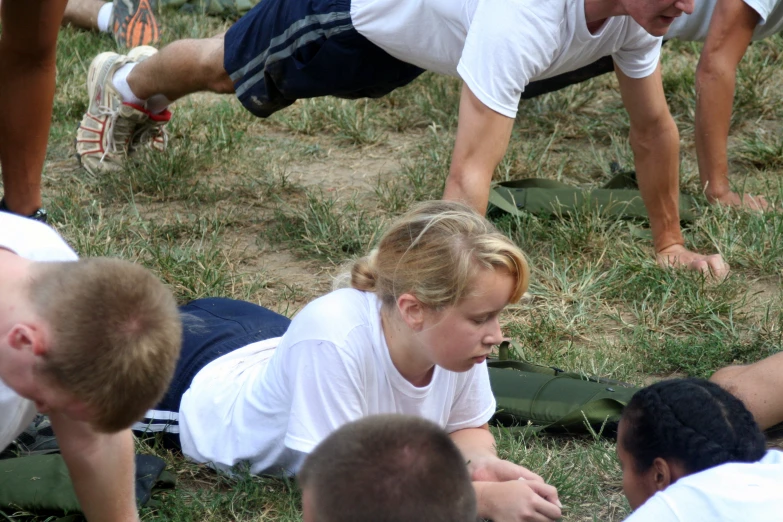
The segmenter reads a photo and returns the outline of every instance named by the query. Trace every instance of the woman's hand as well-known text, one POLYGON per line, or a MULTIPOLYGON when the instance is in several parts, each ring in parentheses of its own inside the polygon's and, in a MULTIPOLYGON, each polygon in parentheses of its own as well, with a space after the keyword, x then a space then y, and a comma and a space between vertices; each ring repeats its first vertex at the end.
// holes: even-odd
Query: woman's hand
POLYGON ((494 522, 550 522, 559 519, 562 515, 556 489, 540 480, 529 480, 519 479, 500 482, 475 482, 478 504, 478 513, 480 517, 490 519, 494 522))
POLYGON ((468 464, 468 468, 471 475, 471 479, 475 482, 496 482, 515 481, 521 478, 530 481, 544 482, 543 478, 524 467, 502 459, 493 456, 483 458, 468 464))

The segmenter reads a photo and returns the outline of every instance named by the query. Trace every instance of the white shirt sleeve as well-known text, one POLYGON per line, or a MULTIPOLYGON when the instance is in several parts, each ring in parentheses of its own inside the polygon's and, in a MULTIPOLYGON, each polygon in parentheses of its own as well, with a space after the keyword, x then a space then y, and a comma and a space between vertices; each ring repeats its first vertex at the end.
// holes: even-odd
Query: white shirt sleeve
POLYGON ((681 519, 666 500, 664 492, 659 492, 648 500, 628 517, 624 520, 627 522, 680 522, 681 519))
POLYGON ((464 375, 465 379, 453 403, 445 429, 449 433, 462 429, 480 427, 489 421, 496 411, 496 401, 492 393, 486 361, 480 365, 476 365, 464 375))
POLYGON ((312 340, 301 342, 290 347, 286 365, 290 370, 288 385, 292 395, 291 400, 290 418, 284 441, 286 447, 304 453, 309 453, 326 437, 341 426, 366 415, 367 407, 364 399, 363 388, 359 364, 350 354, 329 342, 312 340), (315 348, 312 343, 318 344, 315 348))
POLYGON ((505 116, 512 118, 516 116, 521 95, 529 81, 547 68, 551 63, 559 44, 554 36, 558 26, 550 17, 551 12, 532 8, 531 4, 540 4, 542 0, 481 0, 478 4, 468 32, 460 60, 457 66, 457 72, 473 93, 484 105, 505 116))
POLYGON ((745 4, 750 7, 760 15, 759 25, 765 25, 770 14, 780 1, 778 0, 743 0, 745 4))
POLYGON ((636 24, 632 24, 632 27, 628 29, 632 33, 627 40, 623 48, 612 55, 615 64, 621 69, 623 73, 631 78, 638 79, 644 78, 653 74, 659 62, 662 42, 662 38, 654 38, 642 28, 636 24))

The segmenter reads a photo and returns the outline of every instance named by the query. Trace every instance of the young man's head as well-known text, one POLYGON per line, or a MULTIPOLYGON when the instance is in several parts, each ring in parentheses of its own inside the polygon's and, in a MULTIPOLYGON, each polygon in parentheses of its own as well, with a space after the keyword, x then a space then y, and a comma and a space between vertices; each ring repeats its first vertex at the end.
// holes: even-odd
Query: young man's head
POLYGON ((477 513, 475 493, 462 455, 448 435, 435 424, 420 418, 400 415, 384 415, 368 417, 342 427, 324 440, 307 458, 298 476, 303 493, 304 522, 475 522, 477 513))
POLYGON ((164 285, 149 271, 126 261, 104 258, 90 258, 72 262, 31 263, 26 273, 27 277, 16 298, 16 312, 11 308, 2 324, 0 347, 13 364, 0 369, 0 378, 23 397, 35 401, 42 413, 61 413, 78 420, 89 422, 97 431, 114 432, 128 428, 162 397, 167 388, 175 367, 181 344, 181 323, 174 298, 164 285))

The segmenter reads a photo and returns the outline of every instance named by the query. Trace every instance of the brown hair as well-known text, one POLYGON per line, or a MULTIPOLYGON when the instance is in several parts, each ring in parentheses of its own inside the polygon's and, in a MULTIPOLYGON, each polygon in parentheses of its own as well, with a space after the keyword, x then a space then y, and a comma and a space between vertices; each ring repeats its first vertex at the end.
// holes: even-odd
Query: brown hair
POLYGON ((161 398, 166 391, 174 370, 181 346, 182 327, 175 301, 169 290, 150 272, 140 266, 119 259, 90 258, 73 262, 39 263, 34 264, 30 286, 31 301, 36 311, 46 323, 50 334, 50 345, 39 371, 54 384, 83 401, 94 411, 92 425, 101 432, 115 432, 128 428, 161 398))
POLYGON ((393 223, 380 240, 378 247, 367 256, 356 261, 351 270, 351 286, 359 290, 375 292, 386 306, 393 304, 397 297, 405 293, 412 293, 426 306, 437 308, 456 304, 470 292, 472 279, 479 269, 505 269, 516 280, 510 302, 518 301, 527 289, 529 282, 529 269, 523 253, 511 240, 496 230, 492 224, 465 204, 448 201, 431 201, 417 205, 393 223))
POLYGON ((301 488, 308 491, 319 522, 475 522, 477 515, 476 497, 464 459, 455 444, 443 430, 431 422, 417 417, 397 415, 380 415, 367 417, 341 427, 321 442, 306 460, 298 476, 301 488))

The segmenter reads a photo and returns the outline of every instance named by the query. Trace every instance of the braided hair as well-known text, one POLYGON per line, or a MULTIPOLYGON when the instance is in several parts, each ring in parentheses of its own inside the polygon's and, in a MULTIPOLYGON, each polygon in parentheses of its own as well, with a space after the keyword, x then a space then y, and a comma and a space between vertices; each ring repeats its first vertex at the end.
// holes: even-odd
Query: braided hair
POLYGON ((766 451, 765 438, 751 414, 740 400, 716 384, 702 379, 689 378, 662 381, 638 391, 627 405, 623 413, 624 434, 620 442, 633 459, 638 472, 646 472, 657 458, 672 459, 680 462, 690 475, 727 462, 755 462, 761 459, 766 451))

